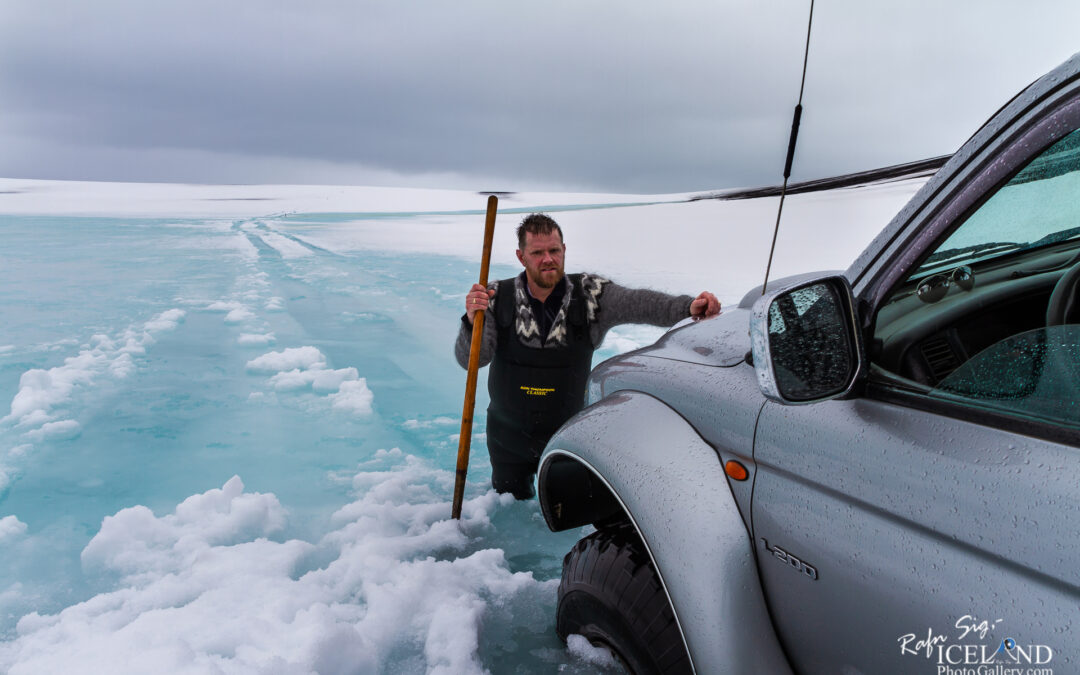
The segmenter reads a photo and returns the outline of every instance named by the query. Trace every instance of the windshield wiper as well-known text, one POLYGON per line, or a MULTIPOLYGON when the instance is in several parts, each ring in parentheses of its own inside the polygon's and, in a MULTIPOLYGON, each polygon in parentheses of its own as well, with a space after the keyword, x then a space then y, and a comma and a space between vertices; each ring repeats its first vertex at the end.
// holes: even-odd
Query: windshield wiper
POLYGON ((1035 248, 1063 242, 1075 238, 1080 237, 1080 227, 1075 227, 1049 234, 1029 244, 1028 247, 1035 248))
POLYGON ((926 259, 920 267, 920 271, 924 271, 929 267, 935 267, 957 259, 969 259, 978 255, 984 255, 988 253, 1001 253, 1026 247, 1030 245, 1013 242, 986 242, 979 244, 963 247, 953 248, 935 252, 926 259))
MULTIPOLYGON (((942 267, 962 261, 966 264, 976 258, 984 258, 1013 251, 1034 249, 1054 245, 1080 237, 1080 226, 1067 229, 1050 233, 1030 243, 1008 242, 986 242, 963 247, 957 247, 938 251, 930 255, 920 266, 911 279, 929 274, 942 267)), ((1020 271, 1019 275, 1027 275, 1028 272, 1020 271)))

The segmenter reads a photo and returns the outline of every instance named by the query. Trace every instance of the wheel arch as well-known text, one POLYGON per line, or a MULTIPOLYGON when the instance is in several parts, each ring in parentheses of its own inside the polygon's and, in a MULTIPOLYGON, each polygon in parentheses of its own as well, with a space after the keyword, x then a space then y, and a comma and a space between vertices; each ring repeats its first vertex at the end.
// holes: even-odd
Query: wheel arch
POLYGON ((716 451, 672 408, 643 392, 625 391, 615 393, 575 416, 550 440, 539 464, 538 495, 543 515, 553 530, 626 518, 639 533, 671 605, 696 673, 791 672, 767 612, 750 537, 738 510, 716 451))

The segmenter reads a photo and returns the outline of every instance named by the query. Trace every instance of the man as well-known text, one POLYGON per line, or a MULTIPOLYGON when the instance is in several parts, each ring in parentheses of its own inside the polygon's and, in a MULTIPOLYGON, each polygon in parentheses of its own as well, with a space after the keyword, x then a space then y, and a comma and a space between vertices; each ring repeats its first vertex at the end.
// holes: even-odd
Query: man
POLYGON ((525 269, 518 277, 495 282, 487 288, 475 283, 466 296, 466 310, 455 346, 455 355, 462 368, 468 367, 473 321, 476 311, 487 310, 479 359, 480 366, 492 363, 488 378, 490 401, 487 417, 487 443, 492 466, 492 485, 499 493, 510 492, 519 500, 533 497, 533 480, 541 451, 555 431, 584 405, 585 387, 594 349, 601 344, 608 329, 618 324, 635 323, 669 326, 689 316, 708 318, 720 313, 720 304, 713 294, 705 291, 698 296, 674 296, 651 290, 625 288, 593 274, 564 275, 565 246, 559 224, 544 214, 527 215, 517 230, 518 244, 517 257, 525 269))

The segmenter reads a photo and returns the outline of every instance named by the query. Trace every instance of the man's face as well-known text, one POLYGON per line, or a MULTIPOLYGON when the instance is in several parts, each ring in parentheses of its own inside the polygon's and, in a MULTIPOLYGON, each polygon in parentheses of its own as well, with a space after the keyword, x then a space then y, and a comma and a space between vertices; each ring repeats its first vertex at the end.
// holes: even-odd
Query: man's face
POLYGON ((564 276, 564 261, 565 247, 558 232, 553 230, 550 234, 541 234, 525 233, 525 250, 518 249, 516 253, 519 260, 525 267, 528 279, 541 288, 553 288, 564 276))

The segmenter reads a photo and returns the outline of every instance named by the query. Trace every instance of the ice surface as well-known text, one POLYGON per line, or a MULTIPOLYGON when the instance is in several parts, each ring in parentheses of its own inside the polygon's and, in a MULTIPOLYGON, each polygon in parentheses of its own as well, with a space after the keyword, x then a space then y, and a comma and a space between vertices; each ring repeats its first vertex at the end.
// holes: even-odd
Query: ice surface
MULTIPOLYGON (((0 638, 0 673, 190 672, 199 673, 596 672, 604 655, 553 635, 555 592, 563 555, 581 533, 548 533, 534 501, 521 503, 491 493, 484 437, 485 387, 479 389, 463 520, 449 520, 464 374, 451 357, 465 290, 477 278, 484 196, 465 192, 297 186, 177 186, 0 180, 0 313, 0 638)), ((502 198, 491 278, 517 274, 512 229, 524 211, 547 208, 567 232, 567 271, 594 271, 626 284, 690 293, 711 289, 728 305, 761 280, 776 200, 684 202, 685 196, 529 195, 502 198)), ((910 181, 788 199, 775 265, 776 275, 846 266, 920 184, 910 181)), ((662 329, 624 325, 609 332, 596 360, 655 341, 662 329)))

